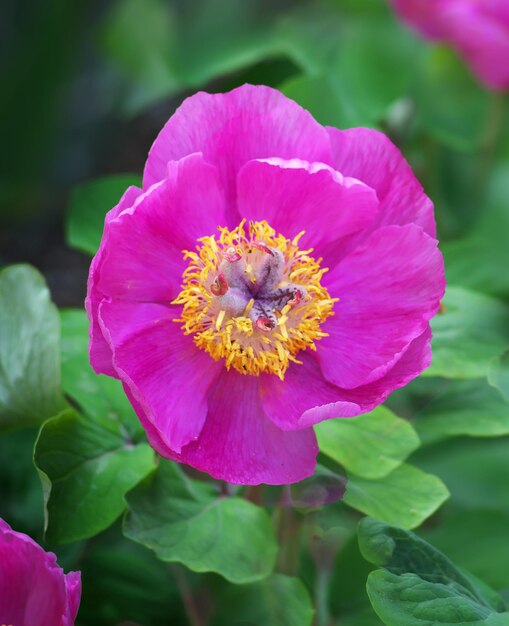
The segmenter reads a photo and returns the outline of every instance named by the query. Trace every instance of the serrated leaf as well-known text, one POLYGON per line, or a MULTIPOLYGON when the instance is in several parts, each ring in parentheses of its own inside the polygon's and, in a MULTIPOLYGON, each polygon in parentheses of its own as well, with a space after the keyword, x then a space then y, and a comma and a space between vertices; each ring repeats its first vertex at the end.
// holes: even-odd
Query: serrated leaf
POLYGON ((158 469, 149 478, 127 495, 128 512, 124 525, 124 535, 152 549, 161 560, 171 562, 180 562, 196 572, 216 572, 234 583, 245 583, 263 579, 270 575, 274 567, 277 550, 277 546, 270 518, 264 510, 247 501, 237 497, 219 497, 216 491, 208 484, 194 481, 187 477, 177 465, 168 461, 160 460, 158 469))
POLYGON ((402 464, 388 475, 383 478, 371 481, 349 473, 346 493, 343 501, 350 506, 368 515, 377 517, 391 523, 397 524, 404 528, 414 528, 418 526, 428 517, 438 509, 449 496, 447 488, 437 476, 425 473, 412 465, 402 464))
POLYGON ((41 429, 34 451, 34 460, 42 480, 47 513, 46 524, 46 539, 51 543, 66 543, 93 536, 111 525, 121 514, 125 508, 124 495, 154 468, 154 454, 147 443, 135 444, 120 423, 107 417, 86 418, 72 410, 66 410, 62 414, 47 421, 41 429))
POLYGON ((64 408, 65 404, 60 392, 60 328, 57 310, 51 301, 49 292, 44 280, 37 270, 27 265, 16 265, 3 269, 0 273, 0 430, 8 430, 41 423, 44 419, 53 416, 64 408))
POLYGON ((419 445, 419 439, 411 424, 407 421, 398 417, 391 411, 385 407, 378 407, 374 411, 353 418, 329 420, 318 424, 315 428, 321 452, 340 464, 357 476, 371 479, 380 478, 387 475, 402 463, 419 445))
POLYGON ((509 306, 494 298, 458 287, 448 286, 443 302, 443 311, 435 316, 432 321, 433 337, 432 343, 433 357, 431 366, 422 375, 462 379, 483 377, 487 375, 493 358, 503 353, 509 341, 509 306))
POLYGON ((98 250, 102 236, 105 216, 108 211, 116 205, 127 188, 132 185, 140 186, 141 182, 140 176, 133 174, 122 174, 105 177, 81 184, 75 187, 72 192, 66 226, 66 237, 69 245, 93 256, 98 250))

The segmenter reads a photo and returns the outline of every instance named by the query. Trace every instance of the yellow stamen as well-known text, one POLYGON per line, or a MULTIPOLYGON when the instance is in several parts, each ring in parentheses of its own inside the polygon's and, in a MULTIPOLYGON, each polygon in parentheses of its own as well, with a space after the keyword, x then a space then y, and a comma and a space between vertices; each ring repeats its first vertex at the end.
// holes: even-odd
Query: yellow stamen
POLYGON ((182 306, 182 315, 176 322, 180 323, 184 333, 192 335, 197 346, 209 353, 214 360, 223 360, 227 369, 232 368, 243 374, 258 375, 262 373, 275 373, 282 381, 290 363, 301 363, 296 357, 297 353, 307 349, 316 350, 315 342, 328 335, 320 329, 323 322, 332 315, 337 298, 332 298, 320 282, 326 270, 310 254, 313 250, 300 250, 298 244, 304 232, 290 240, 275 232, 266 222, 250 222, 248 229, 250 239, 246 238, 245 220, 234 230, 220 227, 218 236, 207 236, 200 239, 196 251, 184 251, 184 258, 190 263, 183 274, 182 290, 173 303, 182 306), (256 296, 250 298, 240 315, 232 313, 227 301, 213 295, 210 288, 224 264, 225 255, 237 253, 244 259, 243 271, 247 281, 254 282, 257 259, 266 258, 267 254, 251 245, 256 242, 283 255, 283 271, 279 288, 297 287, 302 288, 303 297, 283 304, 281 310, 272 311, 278 321, 273 329, 263 331, 257 327, 251 318, 256 296))

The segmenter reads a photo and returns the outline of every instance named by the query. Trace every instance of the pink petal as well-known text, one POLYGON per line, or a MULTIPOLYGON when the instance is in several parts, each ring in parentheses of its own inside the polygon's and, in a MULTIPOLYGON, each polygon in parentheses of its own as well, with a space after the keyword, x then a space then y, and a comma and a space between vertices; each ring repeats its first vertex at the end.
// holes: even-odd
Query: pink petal
POLYGON ((342 131, 334 128, 328 128, 334 154, 334 167, 344 175, 357 178, 376 191, 381 206, 374 227, 415 223, 431 236, 435 237, 436 229, 432 203, 423 190, 408 164, 397 147, 383 134, 377 131, 365 128, 356 128, 342 131))
POLYGON ((198 440, 185 447, 180 455, 171 458, 186 463, 219 479, 236 484, 288 484, 300 481, 313 474, 318 447, 312 428, 294 433, 281 431, 267 417, 263 409, 259 393, 259 379, 252 376, 244 376, 236 372, 224 370, 209 395, 209 411, 205 425, 198 440))
POLYGON ((179 324, 173 321, 178 316, 179 310, 155 304, 138 304, 114 301, 103 301, 100 306, 99 316, 103 331, 110 343, 113 353, 113 364, 120 379, 125 383, 143 411, 142 421, 147 418, 158 432, 163 443, 176 452, 180 452, 181 448, 200 435, 207 412, 207 391, 223 366, 211 359, 209 355, 195 346, 191 338, 183 334, 179 324))
POLYGON ((75 572, 68 575, 72 579, 73 595, 72 600, 68 596, 66 584, 67 578, 61 568, 57 565, 55 555, 46 552, 28 536, 11 530, 8 526, 3 524, 0 529, 0 619, 3 623, 22 626, 72 626, 79 605, 80 585, 80 574, 75 572))
POLYGON ((182 250, 195 249, 198 237, 216 233, 218 226, 225 224, 223 195, 215 168, 203 161, 202 155, 194 154, 180 161, 168 164, 165 180, 150 188, 144 195, 139 197, 132 208, 124 212, 111 222, 98 278, 98 288, 104 294, 112 298, 132 301, 169 303, 179 294, 183 271, 187 264, 183 258, 182 250))
POLYGON ((431 349, 430 345, 431 333, 429 324, 423 334, 413 340, 403 355, 383 377, 372 383, 351 390, 338 388, 325 380, 314 354, 302 353, 298 356, 303 365, 291 364, 282 383, 276 376, 267 375, 262 378, 261 396, 264 409, 271 420, 283 430, 297 430, 309 427, 327 419, 336 418, 349 418, 371 410, 386 400, 393 391, 407 384, 431 364, 431 349))
POLYGON ((322 327, 330 335, 318 344, 318 356, 325 378, 340 387, 350 389, 372 382, 383 376, 405 352, 411 341, 423 333, 429 320, 436 312, 445 287, 443 259, 435 241, 415 225, 393 226, 375 231, 363 245, 359 247, 323 278, 331 296, 340 298, 334 308, 335 314, 322 327))
POLYGON ((151 148, 144 173, 144 188, 148 187, 164 178, 168 161, 181 158, 190 153, 199 151, 203 153, 206 160, 218 168, 225 186, 229 203, 229 226, 237 225, 238 217, 235 207, 237 171, 249 160, 276 156, 284 159, 297 158, 330 163, 331 158, 330 145, 327 133, 312 117, 308 112, 276 90, 263 86, 244 85, 226 94, 209 94, 201 92, 187 99, 165 125, 151 148))
POLYGON ((111 351, 100 329, 97 316, 99 303, 106 296, 98 288, 98 279, 104 250, 109 238, 109 223, 122 212, 132 206, 137 197, 142 193, 141 189, 131 186, 126 191, 117 205, 106 214, 103 235, 99 249, 92 261, 89 273, 85 306, 89 320, 89 350, 91 363, 96 372, 114 376, 114 372, 111 362, 111 351))
POLYGON ((297 159, 287 160, 276 158, 250 161, 242 167, 238 177, 238 206, 242 217, 255 220, 266 220, 278 232, 291 239, 305 229, 306 233, 302 240, 303 247, 312 247, 317 257, 323 256, 328 267, 327 251, 331 245, 335 247, 341 246, 341 239, 366 227, 374 221, 379 205, 376 193, 369 187, 354 178, 345 177, 323 163, 311 163, 297 159))
POLYGON ((326 419, 341 417, 352 417, 363 412, 360 406, 348 399, 348 393, 329 382, 324 377, 315 356, 307 352, 298 354, 298 358, 303 364, 292 364, 286 372, 284 382, 272 374, 265 374, 262 378, 261 392, 262 404, 269 418, 280 428, 284 430, 296 430, 309 427, 326 419))

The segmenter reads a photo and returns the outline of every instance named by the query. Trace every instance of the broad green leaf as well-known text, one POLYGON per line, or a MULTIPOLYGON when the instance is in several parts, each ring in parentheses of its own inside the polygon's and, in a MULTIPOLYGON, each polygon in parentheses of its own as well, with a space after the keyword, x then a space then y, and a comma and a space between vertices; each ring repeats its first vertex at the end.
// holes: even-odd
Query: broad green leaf
POLYGON ((505 607, 502 598, 486 585, 470 574, 459 569, 447 557, 432 546, 412 533, 370 518, 361 521, 358 529, 360 549, 365 559, 383 569, 373 572, 368 576, 367 591, 374 608, 386 626, 425 626, 474 624, 478 626, 490 623, 489 618, 496 615, 495 623, 503 624, 509 613, 503 613, 505 607))
POLYGON ((469 378, 479 378, 487 375, 492 358, 501 354, 509 343, 509 306, 496 299, 458 287, 449 286, 443 301, 443 312, 438 313, 432 321, 433 337, 432 343, 433 359, 431 366, 424 372, 424 376, 433 376, 464 379, 469 378))
POLYGON ((479 146, 489 105, 489 95, 472 76, 464 63, 447 47, 430 47, 417 75, 415 95, 418 116, 426 129, 441 141, 458 149, 472 149, 479 146))
POLYGON ((247 585, 235 586, 230 586, 220 599, 220 608, 213 617, 212 626, 287 626, 312 626, 314 611, 311 599, 306 588, 299 579, 279 574, 274 574, 263 581, 247 585))
POLYGON ((264 510, 245 500, 235 497, 220 497, 210 484, 193 481, 185 475, 178 465, 168 461, 160 460, 158 469, 145 481, 128 494, 127 501, 129 511, 125 519, 124 533, 127 537, 152 549, 161 560, 182 563, 192 570, 199 572, 216 572, 234 583, 245 583, 263 579, 272 573, 275 562, 277 547, 270 519, 264 510))
POLYGON ((83 413, 93 419, 97 417, 110 419, 119 422, 136 442, 143 437, 143 430, 129 402, 120 382, 110 377, 95 374, 90 365, 88 353, 88 319, 84 310, 65 310, 60 312, 62 332, 62 388, 80 408, 83 413))
POLYGON ((397 524, 405 528, 413 528, 418 526, 428 517, 438 509, 449 496, 448 490, 439 478, 431 474, 426 474, 417 468, 407 464, 402 464, 389 474, 383 478, 371 481, 349 473, 346 493, 343 501, 350 506, 368 515, 375 516, 388 522, 397 524))
POLYGON ((93 256, 98 251, 103 231, 105 214, 116 205, 127 188, 132 185, 140 185, 141 181, 139 176, 132 174, 120 174, 97 179, 77 186, 72 190, 69 212, 67 217, 66 232, 67 241, 70 246, 87 253, 93 256))
POLYGON ((414 423, 418 433, 424 443, 451 436, 464 435, 479 437, 492 437, 509 434, 509 403, 496 388, 489 385, 486 379, 448 381, 445 387, 426 404, 424 408, 415 414, 416 419, 414 423))
POLYGON ((444 481, 451 493, 451 501, 466 508, 486 508, 509 512, 509 465, 508 461, 509 437, 488 438, 490 439, 457 438, 422 448, 412 456, 412 462, 425 470, 436 474, 444 481))
POLYGON ((509 351, 506 351, 502 356, 497 357, 491 362, 488 374, 488 382, 502 394, 505 400, 509 402, 509 351))
POLYGON ((119 422, 107 416, 85 417, 72 410, 67 410, 58 416, 47 421, 42 428, 35 446, 34 460, 41 477, 46 504, 46 539, 51 543, 66 543, 95 535, 113 523, 125 509, 124 494, 149 473, 154 466, 154 455, 147 443, 136 444, 119 422))
POLYGON ((64 408, 65 404, 60 392, 60 358, 59 354, 60 330, 57 310, 51 301, 49 292, 42 276, 33 268, 27 265, 16 265, 3 269, 0 273, 0 431, 24 427, 40 423, 45 419, 56 414, 64 408))
POLYGON ((384 477, 401 464, 419 445, 419 438, 410 423, 398 417, 386 407, 378 407, 374 411, 354 418, 329 420, 318 424, 315 428, 321 452, 342 465, 349 471, 360 477, 373 479, 384 477))

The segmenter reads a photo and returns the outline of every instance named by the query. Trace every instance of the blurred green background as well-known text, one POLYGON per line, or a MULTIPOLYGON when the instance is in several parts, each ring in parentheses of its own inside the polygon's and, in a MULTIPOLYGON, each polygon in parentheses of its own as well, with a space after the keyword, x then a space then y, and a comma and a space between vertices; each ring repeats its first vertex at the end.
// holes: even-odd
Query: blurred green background
MULTIPOLYGON (((440 477, 451 493, 450 501, 423 525, 420 534, 509 598, 509 393, 506 350, 509 342, 509 118, 504 95, 486 92, 452 50, 423 41, 398 22, 383 0, 47 0, 3 0, 1 25, 0 108, 2 163, 0 170, 0 266, 28 261, 42 272, 58 307, 82 307, 90 258, 104 214, 116 201, 127 181, 140 176, 152 140, 182 100, 197 90, 224 91, 246 82, 275 86, 310 110, 319 122, 343 128, 362 125, 384 130, 403 151, 434 203, 450 288, 443 318, 435 324, 435 362, 428 374, 390 398, 389 407, 412 422, 423 444, 410 458, 413 464, 440 477)), ((83 568, 84 599, 78 623, 85 625, 135 624, 154 626, 175 624, 256 626, 259 597, 273 603, 266 589, 238 589, 212 573, 199 577, 180 566, 162 563, 146 548, 122 538, 119 522, 95 537, 57 548, 62 566, 83 568), (197 617, 186 598, 201 605, 197 617)), ((364 586, 370 566, 361 558, 353 530, 359 516, 336 503, 307 518, 299 567, 280 563, 279 571, 298 575, 311 593, 324 625, 373 626, 381 623, 369 607, 364 586)), ((0 516, 42 542, 43 502, 39 479, 31 463, 35 429, 4 434, 0 439, 0 516)), ((298 626, 275 619, 267 624, 298 626)))

